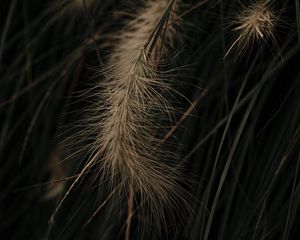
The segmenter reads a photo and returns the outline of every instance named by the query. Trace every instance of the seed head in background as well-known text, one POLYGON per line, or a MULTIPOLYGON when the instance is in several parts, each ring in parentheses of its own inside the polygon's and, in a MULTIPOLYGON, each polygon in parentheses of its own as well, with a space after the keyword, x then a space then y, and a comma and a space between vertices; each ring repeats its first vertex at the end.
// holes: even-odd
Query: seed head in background
POLYGON ((269 1, 260 1, 253 4, 249 6, 244 8, 237 16, 233 23, 236 27, 232 30, 237 33, 237 38, 230 47, 225 56, 226 57, 231 51, 235 46, 240 53, 253 46, 255 42, 259 43, 265 41, 270 38, 276 46, 276 42, 274 34, 274 27, 279 23, 279 18, 275 11, 271 7, 269 1))

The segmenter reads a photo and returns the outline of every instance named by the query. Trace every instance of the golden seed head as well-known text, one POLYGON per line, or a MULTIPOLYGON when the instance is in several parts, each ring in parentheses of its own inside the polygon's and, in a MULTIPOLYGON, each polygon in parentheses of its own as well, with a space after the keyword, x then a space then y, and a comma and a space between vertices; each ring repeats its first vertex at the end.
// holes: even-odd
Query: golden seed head
POLYGON ((263 39, 273 34, 273 29, 276 22, 277 18, 273 11, 264 3, 258 3, 253 5, 246 9, 238 16, 237 21, 238 26, 234 30, 239 32, 241 36, 247 40, 258 40, 263 39))
POLYGON ((262 2, 258 2, 253 4, 241 11, 238 15, 233 23, 236 27, 232 30, 238 33, 238 36, 227 52, 225 56, 228 55, 235 45, 237 45, 240 51, 244 50, 246 48, 250 45, 252 45, 255 41, 258 42, 262 40, 265 40, 270 37, 274 43, 275 41, 274 36, 274 28, 277 23, 279 19, 275 12, 270 7, 267 3, 262 2))

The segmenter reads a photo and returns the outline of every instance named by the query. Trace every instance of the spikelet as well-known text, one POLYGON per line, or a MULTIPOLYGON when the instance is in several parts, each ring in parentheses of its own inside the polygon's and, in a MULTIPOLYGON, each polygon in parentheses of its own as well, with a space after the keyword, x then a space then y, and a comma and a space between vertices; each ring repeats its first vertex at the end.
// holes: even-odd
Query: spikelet
POLYGON ((242 51, 253 45, 256 42, 266 41, 269 37, 275 44, 274 27, 278 24, 279 18, 269 5, 268 1, 261 1, 253 4, 246 8, 239 14, 233 23, 237 26, 232 30, 238 33, 238 36, 227 52, 225 56, 227 56, 234 46, 238 47, 239 51, 242 51))

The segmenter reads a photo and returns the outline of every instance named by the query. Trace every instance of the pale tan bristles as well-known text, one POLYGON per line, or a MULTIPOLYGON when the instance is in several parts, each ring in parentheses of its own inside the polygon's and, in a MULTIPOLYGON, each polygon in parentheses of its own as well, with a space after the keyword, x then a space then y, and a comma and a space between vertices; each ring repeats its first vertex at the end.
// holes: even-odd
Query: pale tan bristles
POLYGON ((172 205, 181 198, 178 193, 178 187, 176 183, 178 175, 176 168, 165 163, 163 158, 168 157, 160 147, 160 140, 155 136, 160 119, 169 115, 172 108, 163 95, 163 91, 169 91, 170 87, 160 76, 157 67, 162 53, 166 53, 167 45, 172 45, 175 31, 173 27, 167 28, 165 34, 161 33, 159 38, 154 43, 155 35, 149 42, 149 37, 157 25, 167 4, 167 1, 148 1, 145 8, 138 17, 129 22, 126 29, 116 39, 117 44, 107 63, 107 68, 104 73, 106 77, 102 98, 101 105, 106 109, 96 127, 100 131, 94 146, 94 154, 101 167, 102 173, 110 178, 112 183, 122 181, 123 189, 127 192, 132 188, 134 192, 151 205, 152 213, 158 215, 163 213, 159 210, 163 203, 172 205), (144 46, 148 41, 151 52, 144 46), (176 196, 177 200, 171 200, 176 196))
POLYGON ((269 5, 268 1, 264 2, 258 2, 253 4, 246 8, 239 14, 233 23, 237 26, 232 30, 238 33, 238 36, 227 52, 225 58, 233 48, 236 44, 240 52, 244 51, 245 49, 254 44, 254 42, 266 41, 270 37, 275 43, 274 32, 274 28, 278 22, 278 17, 269 5))
POLYGON ((96 89, 102 89, 96 94, 99 101, 89 116, 87 133, 97 133, 93 144, 89 146, 90 158, 87 163, 62 200, 55 212, 84 173, 94 167, 100 168, 99 174, 104 180, 108 180, 113 189, 118 185, 125 197, 131 188, 135 198, 147 206, 150 215, 158 220, 164 221, 164 212, 161 208, 172 209, 178 213, 186 203, 182 195, 186 192, 178 187, 179 166, 168 161, 168 152, 161 148, 161 138, 157 137, 157 132, 171 127, 167 125, 160 126, 160 121, 173 115, 173 109, 165 97, 165 93, 170 92, 171 87, 159 70, 159 64, 162 56, 167 54, 169 47, 173 45, 177 34, 174 25, 177 19, 173 14, 174 1, 158 0, 145 2, 144 8, 138 10, 137 16, 131 20, 119 33, 114 33, 110 38, 113 44, 112 51, 100 73, 104 78, 96 89))

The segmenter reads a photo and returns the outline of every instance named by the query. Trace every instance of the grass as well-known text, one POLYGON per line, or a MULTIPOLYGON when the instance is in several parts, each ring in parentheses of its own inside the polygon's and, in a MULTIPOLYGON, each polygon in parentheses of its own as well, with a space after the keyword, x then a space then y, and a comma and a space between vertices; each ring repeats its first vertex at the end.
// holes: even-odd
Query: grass
POLYGON ((0 234, 9 239, 200 239, 206 240, 265 239, 298 239, 298 213, 300 199, 299 176, 300 117, 299 24, 300 9, 298 1, 168 1, 120 1, 116 0, 79 2, 65 1, 61 2, 27 0, 21 3, 14 1, 2 1, 0 13, 0 160, 2 164, 0 170, 0 234), (153 5, 158 6, 155 11, 150 11, 153 5))

